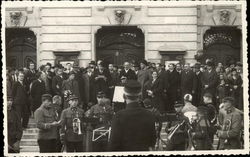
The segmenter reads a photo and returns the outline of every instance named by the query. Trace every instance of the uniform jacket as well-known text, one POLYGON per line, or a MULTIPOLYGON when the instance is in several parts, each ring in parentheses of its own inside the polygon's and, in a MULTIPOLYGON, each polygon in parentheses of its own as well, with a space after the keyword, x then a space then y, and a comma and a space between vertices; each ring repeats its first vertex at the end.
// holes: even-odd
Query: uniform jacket
POLYGON ((129 69, 127 73, 124 69, 122 70, 121 71, 119 75, 119 79, 120 78, 123 76, 124 76, 128 79, 126 80, 132 80, 130 79, 136 80, 137 78, 137 77, 134 71, 130 69, 129 69))
POLYGON ((140 107, 139 103, 133 102, 135 103, 128 104, 126 109, 118 111, 113 119, 112 124, 111 132, 110 147, 111 151, 148 151, 150 147, 154 147, 156 140, 155 122, 156 120, 154 115, 149 111, 140 107))
POLYGON ((65 136, 65 140, 71 142, 76 142, 83 141, 83 125, 84 111, 81 109, 77 107, 73 109, 73 108, 70 107, 62 111, 60 121, 61 119, 61 127, 60 134, 65 136), (73 132, 73 119, 75 118, 78 117, 80 119, 81 123, 81 129, 82 134, 81 135, 77 135, 79 134, 73 132))
POLYGON ((42 103, 41 98, 44 93, 45 95, 46 90, 45 92, 45 83, 41 80, 42 81, 36 80, 34 81, 33 82, 31 87, 31 91, 32 105, 33 110, 32 108, 33 112, 34 111, 39 107, 40 107, 41 103, 42 103))
POLYGON ((209 132, 208 120, 203 117, 197 121, 193 126, 193 129, 190 131, 193 133, 192 138, 195 149, 196 150, 208 150, 212 149, 212 142, 209 136, 209 132))
POLYGON ((62 77, 58 75, 57 75, 53 77, 52 82, 52 90, 54 95, 62 95, 63 94, 62 91, 62 87, 63 77, 62 77))
POLYGON ((234 108, 232 108, 231 111, 224 113, 221 110, 219 113, 219 117, 218 117, 220 125, 223 126, 224 126, 228 124, 228 121, 231 121, 231 125, 229 127, 230 129, 226 131, 223 131, 221 136, 219 138, 223 140, 227 139, 228 142, 226 143, 221 144, 219 147, 219 149, 240 149, 241 145, 240 140, 240 132, 242 128, 242 115, 234 108), (224 145, 224 148, 221 146, 224 145))
POLYGON ((57 118, 53 108, 45 108, 44 106, 40 106, 35 112, 34 115, 37 126, 37 127, 39 130, 38 135, 38 139, 57 139, 58 137, 58 127, 56 126, 50 126, 49 123, 51 123, 57 120, 57 118))
POLYGON ((193 96, 193 103, 196 107, 197 106, 201 103, 201 95, 202 87, 201 78, 202 72, 197 73, 199 74, 195 73, 194 74, 194 81, 196 82, 196 86, 194 86, 194 90, 195 92, 193 96))

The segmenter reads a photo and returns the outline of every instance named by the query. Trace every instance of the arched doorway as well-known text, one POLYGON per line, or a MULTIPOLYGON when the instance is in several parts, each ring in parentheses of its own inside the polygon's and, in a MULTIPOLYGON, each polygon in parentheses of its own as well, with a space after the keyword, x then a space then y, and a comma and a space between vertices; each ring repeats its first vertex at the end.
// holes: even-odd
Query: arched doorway
POLYGON ((204 48, 204 60, 208 58, 212 59, 216 64, 220 62, 224 65, 228 65, 232 62, 235 62, 240 61, 241 45, 241 30, 231 27, 216 27, 210 29, 206 31, 203 38, 204 38, 203 42, 204 48))
POLYGON ((140 29, 139 29, 135 26, 105 26, 100 29, 97 32, 95 38, 96 36, 96 58, 97 60, 102 59, 107 64, 112 63, 117 65, 121 65, 126 61, 131 61, 129 62, 135 61, 135 62, 140 60, 144 58, 144 35, 140 29))
POLYGON ((9 67, 13 67, 18 68, 27 67, 30 62, 32 62, 36 64, 36 37, 34 33, 28 29, 26 28, 7 28, 6 31, 6 65, 9 67))

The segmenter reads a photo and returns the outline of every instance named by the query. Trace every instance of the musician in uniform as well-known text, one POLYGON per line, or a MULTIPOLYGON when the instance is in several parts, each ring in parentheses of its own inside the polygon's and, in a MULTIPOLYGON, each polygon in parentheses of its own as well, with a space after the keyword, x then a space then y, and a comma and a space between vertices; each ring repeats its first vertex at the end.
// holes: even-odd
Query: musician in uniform
POLYGON ((8 136, 7 134, 8 142, 8 152, 11 153, 19 153, 20 149, 20 142, 22 135, 23 132, 22 127, 21 120, 18 114, 12 106, 13 102, 13 98, 12 97, 8 97, 7 100, 7 118, 8 136))
POLYGON ((212 148, 212 141, 210 140, 209 133, 209 123, 207 118, 206 117, 206 108, 203 106, 199 106, 197 109, 197 115, 192 117, 192 119, 189 124, 188 127, 189 143, 188 150, 211 150, 212 148))
POLYGON ((61 116, 61 120, 60 118, 61 124, 60 137, 61 141, 66 147, 66 151, 69 152, 83 152, 83 137, 83 125, 84 111, 80 108, 78 106, 78 97, 74 95, 71 95, 67 100, 70 106, 66 109, 62 111, 61 116))
MULTIPOLYGON (((99 100, 99 103, 91 107, 89 111, 87 111, 86 116, 88 117, 97 118, 98 120, 98 122, 97 123, 92 125, 94 129, 97 129, 103 127, 106 129, 109 129, 107 128, 111 126, 110 125, 113 113, 110 100, 107 98, 103 98, 99 100)), ((102 152, 107 151, 108 147, 108 140, 107 136, 103 136, 103 137, 95 141, 93 141, 93 147, 92 147, 94 152, 102 152)), ((98 136, 100 136, 99 134, 98 136)))
POLYGON ((218 120, 221 127, 218 129, 217 134, 219 138, 219 142, 218 147, 219 150, 230 149, 239 149, 241 148, 240 135, 242 127, 242 119, 243 121, 241 114, 234 106, 234 98, 230 97, 226 97, 223 101, 223 109, 221 109, 218 116, 218 120))
POLYGON ((169 139, 168 140, 166 144, 167 144, 166 150, 185 150, 186 144, 186 143, 188 140, 187 129, 186 122, 188 121, 186 117, 184 116, 182 112, 182 107, 183 109, 184 105, 181 101, 176 101, 174 107, 176 112, 173 114, 168 114, 166 115, 169 122, 168 121, 167 126, 165 129, 168 134, 168 136, 169 138, 171 133, 172 135, 173 136, 169 139), (174 131, 175 128, 178 124, 181 125, 178 129, 174 131))
POLYGON ((134 80, 128 80, 124 88, 124 98, 126 102, 126 109, 118 111, 115 115, 112 121, 111 129, 110 148, 111 151, 147 151, 152 150, 155 145, 156 141, 155 118, 153 114, 149 111, 141 107, 139 103, 139 98, 141 94, 141 87, 140 83, 134 80))
POLYGON ((43 94, 42 97, 42 103, 40 107, 35 111, 34 115, 37 126, 38 130, 39 128, 38 137, 38 143, 40 151, 41 152, 56 152, 56 143, 58 136, 58 127, 60 123, 58 121, 57 123, 56 115, 52 106, 52 96, 49 94, 43 94))

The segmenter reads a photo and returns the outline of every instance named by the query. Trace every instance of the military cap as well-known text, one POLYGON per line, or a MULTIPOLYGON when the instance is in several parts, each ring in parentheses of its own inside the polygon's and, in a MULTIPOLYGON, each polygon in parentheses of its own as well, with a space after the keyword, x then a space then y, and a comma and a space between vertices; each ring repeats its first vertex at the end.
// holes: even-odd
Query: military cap
POLYGON ((50 94, 43 94, 42 97, 42 101, 48 100, 52 101, 52 95, 50 94))
POLYGON ((121 76, 120 80, 121 78, 121 80, 126 79, 128 78, 125 76, 121 76))
POLYGON ((180 107, 185 105, 180 101, 175 101, 174 107, 180 107))
POLYGON ((132 96, 139 96, 141 93, 141 85, 138 81, 134 80, 128 80, 125 85, 124 87, 124 91, 125 95, 132 96))
POLYGON ((105 96, 105 93, 103 91, 99 91, 97 94, 97 97, 101 97, 105 96))
POLYGON ((91 65, 96 65, 95 61, 92 61, 88 64, 91 65))
POLYGON ((207 97, 212 98, 213 97, 212 94, 207 92, 207 93, 204 94, 203 97, 207 97))
POLYGON ((70 95, 68 99, 66 100, 68 101, 76 99, 78 99, 78 97, 74 95, 70 95))
POLYGON ((148 64, 149 63, 145 60, 141 60, 140 64, 141 63, 142 63, 147 66, 148 64))

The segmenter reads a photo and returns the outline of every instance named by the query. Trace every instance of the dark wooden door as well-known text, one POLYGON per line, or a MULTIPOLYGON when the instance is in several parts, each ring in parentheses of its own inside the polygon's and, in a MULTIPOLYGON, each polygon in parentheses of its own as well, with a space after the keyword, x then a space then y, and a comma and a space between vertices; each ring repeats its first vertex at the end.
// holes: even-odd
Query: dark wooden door
POLYGON ((103 59, 106 64, 112 63, 117 65, 121 65, 126 61, 138 61, 144 58, 144 35, 141 31, 141 30, 136 27, 111 27, 109 28, 104 28, 98 31, 96 35, 96 56, 97 60, 101 59, 102 61, 103 59))
POLYGON ((36 64, 36 37, 33 32, 27 29, 22 29, 16 28, 18 29, 6 29, 6 65, 10 67, 20 68, 25 67, 27 67, 30 62, 32 62, 36 64))
POLYGON ((207 58, 212 58, 216 64, 220 62, 221 63, 223 63, 223 65, 227 65, 232 61, 237 62, 235 61, 240 61, 240 49, 234 48, 231 47, 231 46, 224 44, 214 44, 214 45, 209 47, 206 51, 207 58))

